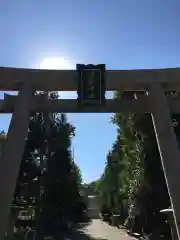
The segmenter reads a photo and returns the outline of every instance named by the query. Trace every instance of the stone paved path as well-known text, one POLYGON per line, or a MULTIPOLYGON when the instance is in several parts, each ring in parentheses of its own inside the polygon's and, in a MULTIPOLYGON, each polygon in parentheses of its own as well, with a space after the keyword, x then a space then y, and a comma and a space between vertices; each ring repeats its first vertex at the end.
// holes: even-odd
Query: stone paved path
POLYGON ((76 237, 70 238, 68 239, 77 240, 75 239, 82 240, 133 240, 133 238, 127 235, 124 231, 114 227, 110 226, 106 223, 100 220, 93 220, 92 223, 83 228, 77 233, 76 237))

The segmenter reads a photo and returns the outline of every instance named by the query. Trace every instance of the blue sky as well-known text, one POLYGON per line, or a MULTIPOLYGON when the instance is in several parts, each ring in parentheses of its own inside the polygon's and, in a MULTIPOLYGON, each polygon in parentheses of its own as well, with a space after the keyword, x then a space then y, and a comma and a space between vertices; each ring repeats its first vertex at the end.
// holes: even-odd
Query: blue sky
MULTIPOLYGON (((0 2, 0 66, 39 68, 41 63, 44 58, 58 57, 67 59, 73 69, 76 63, 105 63, 107 69, 129 69, 152 68, 175 67, 180 66, 180 1, 176 0, 80 0, 33 0, 29 1, 19 0, 8 0, 0 2)), ((90 181, 99 177, 103 170, 106 158, 106 154, 115 138, 116 132, 115 126, 108 123, 112 114, 69 114, 69 119, 76 127, 76 136, 72 143, 75 150, 75 158, 82 171, 83 175, 85 181, 90 181)), ((0 129, 7 130, 9 122, 10 116, 5 115, 0 117, 0 129)))

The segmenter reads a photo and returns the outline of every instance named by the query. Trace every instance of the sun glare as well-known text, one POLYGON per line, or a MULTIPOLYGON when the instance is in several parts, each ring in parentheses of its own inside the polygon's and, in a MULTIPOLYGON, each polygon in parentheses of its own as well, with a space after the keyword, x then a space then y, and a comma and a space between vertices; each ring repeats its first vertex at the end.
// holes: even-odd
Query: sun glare
MULTIPOLYGON (((72 68, 72 67, 68 60, 67 60, 63 58, 54 57, 50 58, 44 58, 42 62, 40 64, 40 69, 55 70, 71 70, 72 68)), ((77 93, 75 92, 61 91, 57 93, 59 93, 59 97, 63 99, 73 99, 77 98, 77 93)))
POLYGON ((57 70, 55 69, 59 70, 58 69, 64 70, 71 69, 71 65, 70 65, 69 61, 63 58, 56 58, 58 57, 54 58, 53 57, 51 58, 44 58, 42 62, 40 64, 40 69, 46 69, 50 70, 48 69, 57 70))

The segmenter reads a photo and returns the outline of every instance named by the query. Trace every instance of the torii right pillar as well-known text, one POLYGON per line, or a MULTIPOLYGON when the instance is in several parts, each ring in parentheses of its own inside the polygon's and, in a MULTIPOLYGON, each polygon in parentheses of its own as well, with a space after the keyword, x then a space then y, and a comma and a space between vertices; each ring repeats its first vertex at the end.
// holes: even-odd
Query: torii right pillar
POLYGON ((174 217, 177 231, 178 239, 180 239, 180 152, 178 144, 172 123, 171 117, 171 113, 169 105, 166 96, 162 87, 160 84, 151 84, 148 88, 148 94, 150 98, 153 107, 152 118, 158 146, 166 181, 172 207, 174 211, 174 217))

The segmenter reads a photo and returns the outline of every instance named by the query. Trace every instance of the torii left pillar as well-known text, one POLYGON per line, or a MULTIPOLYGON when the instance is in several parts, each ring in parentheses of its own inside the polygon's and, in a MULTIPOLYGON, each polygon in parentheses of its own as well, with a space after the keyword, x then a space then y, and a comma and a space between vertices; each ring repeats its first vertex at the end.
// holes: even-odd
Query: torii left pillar
POLYGON ((0 240, 3 240, 5 236, 8 219, 10 213, 12 201, 20 166, 23 153, 28 132, 29 119, 30 115, 31 100, 33 96, 33 89, 25 83, 21 88, 18 95, 16 105, 13 113, 8 131, 5 147, 3 154, 0 160, 0 191, 1 195, 0 200, 0 240))

